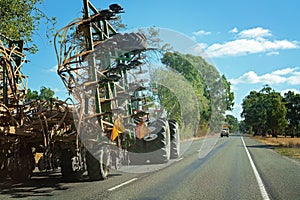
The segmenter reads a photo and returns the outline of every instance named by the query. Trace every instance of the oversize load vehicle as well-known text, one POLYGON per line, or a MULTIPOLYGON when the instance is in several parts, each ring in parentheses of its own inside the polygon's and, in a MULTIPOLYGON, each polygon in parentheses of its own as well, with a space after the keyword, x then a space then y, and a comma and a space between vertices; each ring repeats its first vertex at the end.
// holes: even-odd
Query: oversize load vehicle
POLYGON ((223 137, 223 136, 226 137, 224 136, 229 137, 229 129, 227 125, 223 125, 222 128, 220 136, 223 137))
POLYGON ((152 90, 146 80, 140 79, 138 75, 145 73, 144 65, 147 54, 147 39, 142 33, 130 33, 118 34, 109 22, 115 19, 116 14, 122 13, 123 9, 117 4, 110 5, 109 9, 103 10, 98 10, 87 0, 83 0, 84 6, 83 17, 58 31, 55 41, 58 64, 58 73, 72 97, 65 101, 54 99, 42 101, 25 102, 26 90, 26 76, 21 73, 21 66, 25 60, 22 43, 18 41, 10 41, 8 48, 1 44, 0 60, 1 68, 0 76, 1 80, 0 115, 0 179, 5 178, 9 175, 13 180, 24 181, 30 178, 36 165, 40 171, 49 171, 60 167, 64 179, 79 179, 86 170, 91 180, 97 180, 106 179, 111 166, 120 167, 123 161, 128 164, 155 163, 165 163, 171 158, 177 158, 179 154, 179 138, 178 125, 176 121, 163 118, 151 118, 148 111, 148 98, 145 91, 152 90), (38 161, 33 158, 40 154, 38 161))

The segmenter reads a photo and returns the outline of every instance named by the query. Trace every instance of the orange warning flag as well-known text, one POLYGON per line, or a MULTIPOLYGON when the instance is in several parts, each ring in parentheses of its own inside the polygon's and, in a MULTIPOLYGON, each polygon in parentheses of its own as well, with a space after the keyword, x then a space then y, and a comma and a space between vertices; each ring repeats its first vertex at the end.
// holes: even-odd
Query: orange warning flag
POLYGON ((145 122, 143 120, 141 121, 140 121, 136 129, 136 137, 139 139, 141 139, 145 137, 145 135, 147 135, 150 131, 145 122))
POLYGON ((125 128, 121 121, 122 120, 118 117, 117 117, 114 122, 114 123, 111 135, 110 140, 113 141, 117 138, 119 134, 125 132, 125 128))

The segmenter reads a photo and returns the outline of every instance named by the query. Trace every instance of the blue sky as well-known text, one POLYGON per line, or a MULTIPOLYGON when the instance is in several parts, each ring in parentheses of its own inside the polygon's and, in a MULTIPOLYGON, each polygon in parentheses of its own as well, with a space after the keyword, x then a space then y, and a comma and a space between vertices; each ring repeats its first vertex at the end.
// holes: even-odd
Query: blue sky
MULTIPOLYGON (((154 26, 173 30, 183 34, 195 43, 194 54, 203 56, 203 50, 208 58, 217 68, 232 83, 232 87, 235 94, 235 108, 233 112, 235 116, 239 117, 241 110, 240 105, 244 97, 252 90, 260 90, 266 83, 279 92, 283 92, 287 90, 293 90, 299 93, 300 89, 300 40, 299 15, 300 1, 296 0, 281 1, 277 0, 254 0, 250 1, 236 0, 150 0, 118 0, 114 1, 106 0, 95 0, 91 2, 98 8, 106 9, 111 3, 120 3, 126 12, 121 16, 128 29, 154 26)), ((49 45, 42 32, 35 35, 34 39, 38 43, 40 50, 36 55, 29 55, 28 59, 32 62, 24 65, 22 72, 29 76, 29 88, 37 90, 42 86, 53 88, 60 98, 67 97, 65 88, 55 71, 57 63, 53 46, 49 45)), ((81 17, 82 0, 67 0, 61 1, 51 0, 45 0, 41 8, 48 16, 56 16, 58 21, 56 28, 61 28, 77 17, 81 17)))

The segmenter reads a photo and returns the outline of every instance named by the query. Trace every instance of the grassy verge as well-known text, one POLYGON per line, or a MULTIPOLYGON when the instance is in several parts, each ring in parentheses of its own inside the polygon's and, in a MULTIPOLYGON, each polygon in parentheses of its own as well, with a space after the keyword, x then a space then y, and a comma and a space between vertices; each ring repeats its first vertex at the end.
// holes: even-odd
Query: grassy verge
POLYGON ((254 136, 256 137, 252 137, 252 138, 265 144, 270 145, 274 147, 275 151, 284 156, 291 157, 289 158, 299 159, 300 161, 300 138, 280 137, 276 138, 268 137, 254 136))
POLYGON ((285 148, 287 147, 283 148, 279 147, 274 149, 280 154, 288 157, 289 157, 293 158, 298 159, 300 160, 300 148, 285 148))

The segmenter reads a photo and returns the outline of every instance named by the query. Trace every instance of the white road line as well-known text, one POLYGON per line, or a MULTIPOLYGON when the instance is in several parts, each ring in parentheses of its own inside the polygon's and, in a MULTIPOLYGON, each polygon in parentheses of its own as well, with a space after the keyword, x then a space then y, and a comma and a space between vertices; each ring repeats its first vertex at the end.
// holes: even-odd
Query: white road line
POLYGON ((176 162, 180 161, 185 157, 182 157, 180 158, 174 161, 176 161, 176 162))
POLYGON ((139 178, 134 178, 130 180, 120 184, 116 186, 109 189, 107 190, 111 192, 112 191, 119 188, 132 182, 137 180, 139 178))
POLYGON ((264 200, 268 200, 270 199, 267 192, 266 191, 265 187, 262 181, 255 165, 247 148, 245 143, 243 139, 243 137, 241 137, 241 139, 243 143, 245 149, 251 165, 255 176, 261 193, 262 197, 264 200))

